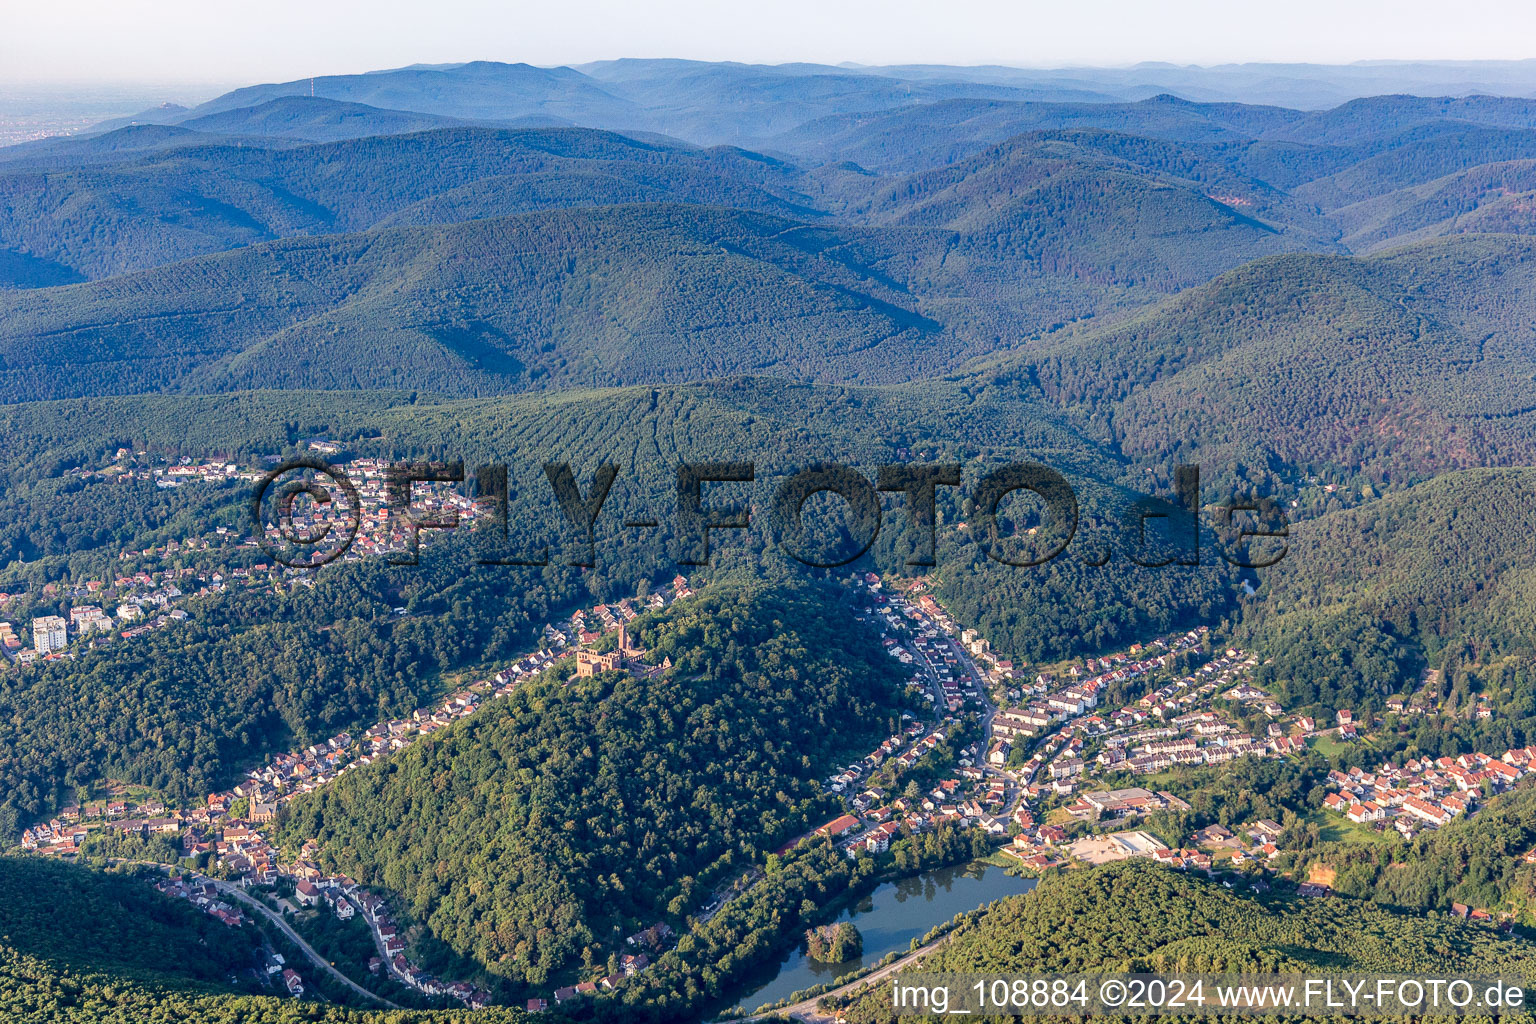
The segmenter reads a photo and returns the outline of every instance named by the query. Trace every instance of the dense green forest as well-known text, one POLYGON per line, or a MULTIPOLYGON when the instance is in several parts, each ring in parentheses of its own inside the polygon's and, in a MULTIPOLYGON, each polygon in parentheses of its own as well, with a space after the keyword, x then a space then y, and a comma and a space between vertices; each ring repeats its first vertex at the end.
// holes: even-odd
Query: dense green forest
POLYGON ((1375 258, 1288 256, 1254 262, 1108 330, 1080 329, 1011 357, 990 372, 1023 388, 1037 383, 1048 397, 1100 429, 1103 440, 1139 464, 1201 463, 1211 484, 1241 485, 1271 494, 1302 476, 1331 471, 1346 478, 1359 472, 1379 488, 1462 467, 1536 463, 1532 442, 1532 359, 1529 279, 1536 265, 1527 239, 1466 236, 1427 243, 1375 258))
POLYGON ((672 668, 650 679, 619 673, 528 684, 464 722, 297 802, 280 827, 288 846, 319 838, 327 861, 367 883, 385 886, 446 946, 503 978, 539 986, 606 962, 616 927, 624 935, 662 918, 680 919, 726 871, 811 826, 828 807, 814 784, 837 757, 873 746, 897 727, 901 708, 896 665, 834 595, 784 584, 718 588, 635 624, 635 634, 657 664, 670 658, 672 668))
POLYGON ((1295 854, 1291 865, 1303 873, 1316 863, 1334 871, 1332 887, 1341 894, 1387 906, 1446 913, 1454 902, 1508 916, 1526 926, 1536 922, 1536 866, 1522 859, 1536 846, 1536 790, 1527 786, 1491 800, 1477 815, 1417 836, 1413 841, 1376 844, 1316 844, 1295 854))
MULTIPOLYGON (((430 112, 358 109, 359 136, 313 144, 305 126, 345 121, 347 99, 276 94, 255 109, 217 105, 147 151, 93 140, 0 162, 0 242, 17 286, 91 278, 79 286, 23 289, 0 305, 0 394, 15 400, 169 390, 225 391, 248 387, 407 388, 459 394, 680 380, 758 372, 805 380, 871 383, 933 375, 1085 318, 1119 315, 1257 258, 1283 253, 1345 251, 1345 235, 1366 249, 1387 239, 1528 228, 1514 199, 1470 222, 1390 211, 1450 176, 1481 174, 1450 190, 1502 198, 1520 178, 1488 179, 1482 169, 1536 158, 1529 103, 1491 98, 1436 105, 1385 97, 1320 116, 1271 108, 1183 103, 1164 96, 1136 104, 996 103, 954 125, 945 160, 896 160, 914 173, 875 174, 853 163, 860 146, 831 122, 796 127, 846 149, 835 169, 744 150, 575 128, 505 128, 453 122, 429 131, 430 112), (1317 213, 1316 204, 1350 210, 1339 222, 1317 213), (274 134, 254 146, 239 132, 274 134)), ((935 144, 927 122, 894 131, 919 151, 935 144)), ((888 115, 900 123, 943 114, 922 104, 888 115)))
MULTIPOLYGON (((1181 849, 1192 844, 1194 831, 1215 823, 1235 830, 1239 825, 1262 819, 1290 823, 1293 818, 1311 813, 1321 803, 1323 791, 1319 788, 1332 764, 1314 749, 1301 756, 1287 759, 1243 758, 1222 766, 1179 770, 1176 790, 1190 806, 1189 811, 1157 811, 1147 815, 1146 824, 1170 846, 1181 849)), ((1136 780, 1127 773, 1115 785, 1135 786, 1136 780)))
MULTIPOLYGON (((1536 518, 1536 472, 1521 470, 1469 470, 1444 475, 1410 490, 1308 522, 1294 533, 1288 559, 1264 573, 1264 587, 1249 603, 1243 629, 1273 657, 1257 672, 1261 683, 1272 685, 1289 706, 1381 710, 1390 696, 1411 692, 1426 664, 1441 669, 1445 690, 1430 696, 1447 699, 1451 710, 1469 717, 1477 693, 1494 695, 1500 719, 1519 722, 1536 716, 1529 674, 1536 643, 1536 598, 1531 582, 1536 554, 1529 541, 1536 518)), ((1485 729, 1495 744, 1501 735, 1492 724, 1485 729)), ((1504 746, 1527 742, 1506 734, 1504 746)))
POLYGON ((1511 160, 1479 165, 1421 184, 1391 192, 1335 211, 1331 217, 1346 231, 1345 242, 1355 251, 1371 251, 1443 234, 1480 232, 1530 234, 1530 193, 1536 190, 1536 160, 1511 160))
POLYGON ((148 881, 131 875, 95 871, 55 861, 19 856, 2 856, 0 860, 0 939, 13 957, 38 957, 58 968, 86 973, 105 972, 145 980, 182 981, 227 987, 232 975, 254 965, 260 939, 252 931, 232 929, 184 901, 161 895, 148 881))
POLYGON ((549 212, 430 228, 391 228, 372 234, 274 242, 64 290, 26 292, 2 299, 5 395, 14 400, 165 390, 233 390, 253 387, 346 388, 391 387, 442 393, 496 393, 555 383, 567 386, 601 383, 642 383, 799 366, 817 376, 848 377, 860 371, 879 379, 879 366, 901 365, 920 343, 929 350, 936 327, 870 265, 891 255, 875 238, 846 238, 769 215, 666 204, 549 212), (78 365, 67 381, 47 367, 78 365), (198 342, 189 348, 183 339, 195 321, 198 342))
MULTIPOLYGON (((431 227, 383 227, 371 232, 269 242, 66 288, 0 294, 0 397, 13 401, 156 391, 227 391, 251 388, 397 388, 449 394, 494 394, 540 388, 649 383, 756 373, 813 381, 882 383, 935 373, 1074 319, 1147 301, 1204 275, 1147 261, 1143 270, 1116 271, 1117 255, 1088 243, 1059 267, 1049 248, 1067 226, 1047 224, 1006 238, 988 230, 963 235, 939 228, 830 226, 759 212, 672 203, 542 211, 431 227), (72 366, 66 377, 49 368, 72 366)), ((1266 233, 1202 202, 1193 232, 1232 228, 1237 252, 1213 261, 1215 270, 1276 249, 1266 233)), ((1131 218, 1144 196, 1112 198, 1131 218)), ((1123 231, 1108 230, 1099 246, 1118 244, 1123 231)))
MULTIPOLYGON (((1198 551, 1201 565, 1161 564, 1169 559, 1195 558, 1193 530, 1184 525, 1164 531, 1154 522, 1144 543, 1128 514, 1135 496, 1124 490, 1086 483, 1078 489, 1079 529, 1070 546, 1060 556, 1034 568, 1005 564, 997 558, 1030 559, 1051 548, 1022 534, 1040 523, 1039 503, 1016 498, 1018 510, 999 531, 1008 541, 992 543, 979 531, 955 527, 941 538, 935 574, 937 592, 956 619, 976 629, 1009 657, 1047 663, 1066 657, 1104 652, 1178 629, 1219 621, 1236 608, 1239 571, 1223 563, 1206 530, 1198 551)), ((968 497, 957 511, 957 524, 976 511, 968 497)))
POLYGON ((180 148, 111 164, 49 169, 0 169, 0 193, 6 200, 0 236, 36 257, 50 259, 92 279, 141 270, 177 260, 285 237, 358 231, 382 225, 444 223, 552 208, 647 202, 688 202, 794 215, 810 212, 793 188, 798 170, 771 160, 581 129, 482 129, 465 127, 407 134, 390 133, 312 146, 278 147, 231 145, 195 138, 180 148), (189 193, 204 201, 188 210, 189 193))
MULTIPOLYGON (((1003 900, 965 920, 949 943, 923 961, 924 973, 1050 973, 1097 972, 1412 973, 1425 971, 1530 978, 1536 971, 1536 957, 1528 943, 1441 917, 1407 916, 1353 900, 1240 895, 1214 883, 1141 862, 1128 862, 1049 876, 1032 893, 1003 900)), ((852 1024, 894 1020, 888 983, 883 983, 842 1011, 852 1024)), ((1178 1015, 1160 1015, 1159 1019, 1180 1020, 1178 1015)))

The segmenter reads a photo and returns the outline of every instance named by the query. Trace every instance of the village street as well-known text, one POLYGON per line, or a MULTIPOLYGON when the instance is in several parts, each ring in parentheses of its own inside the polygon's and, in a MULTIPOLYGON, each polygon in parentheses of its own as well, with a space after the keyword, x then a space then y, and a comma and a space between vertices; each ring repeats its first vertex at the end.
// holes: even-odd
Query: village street
POLYGON ((402 1009, 399 1005, 371 992, 359 985, 321 957, 278 913, 234 884, 214 879, 213 882, 220 892, 240 902, 246 907, 260 914, 276 927, 309 958, 312 964, 329 974, 366 999, 392 1009, 402 1009))
MULTIPOLYGON (((365 989, 337 969, 309 945, 277 912, 246 892, 239 885, 213 878, 206 878, 222 894, 236 900, 248 909, 258 913, 272 924, 309 959, 313 966, 330 975, 365 998, 390 1009, 403 1009, 399 1005, 365 989)), ((110 864, 155 868, 169 874, 183 872, 184 868, 151 861, 108 859, 110 864)))

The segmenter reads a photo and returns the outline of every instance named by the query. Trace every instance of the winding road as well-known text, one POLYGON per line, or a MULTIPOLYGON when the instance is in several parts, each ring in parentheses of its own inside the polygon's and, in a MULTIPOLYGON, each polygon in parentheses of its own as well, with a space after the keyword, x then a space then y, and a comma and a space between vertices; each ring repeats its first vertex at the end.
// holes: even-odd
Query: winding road
MULTIPOLYGON (((310 960, 312 964, 323 972, 329 974, 364 998, 390 1009, 404 1008, 364 988, 336 968, 316 951, 275 911, 247 893, 240 886, 221 880, 199 876, 210 882, 222 893, 263 916, 271 923, 310 960)), ((174 866, 148 861, 124 861, 113 859, 113 863, 156 868, 166 872, 183 870, 174 866)))
POLYGON ((217 880, 212 880, 214 885, 222 892, 265 917, 274 925, 322 971, 328 973, 364 998, 391 1009, 402 1009, 402 1007, 362 987, 340 971, 318 953, 275 911, 247 893, 238 886, 217 880))

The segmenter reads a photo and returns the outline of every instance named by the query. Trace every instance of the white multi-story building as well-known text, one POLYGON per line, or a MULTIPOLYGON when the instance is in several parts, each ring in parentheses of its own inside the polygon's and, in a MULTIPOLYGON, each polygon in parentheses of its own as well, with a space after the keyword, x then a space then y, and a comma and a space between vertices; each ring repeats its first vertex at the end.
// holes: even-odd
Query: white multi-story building
POLYGON ((58 616, 43 616, 32 620, 34 647, 37 652, 44 654, 63 649, 67 646, 67 629, 65 620, 58 616))

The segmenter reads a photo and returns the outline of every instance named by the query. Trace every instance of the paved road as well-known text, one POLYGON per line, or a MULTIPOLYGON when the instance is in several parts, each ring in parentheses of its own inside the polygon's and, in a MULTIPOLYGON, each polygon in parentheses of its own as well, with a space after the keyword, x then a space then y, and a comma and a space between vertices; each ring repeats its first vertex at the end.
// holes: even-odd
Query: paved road
POLYGON ((817 1005, 821 999, 846 996, 865 986, 875 985, 896 972, 911 966, 946 943, 951 936, 945 935, 886 966, 849 984, 795 1004, 762 1014, 740 1018, 743 1023, 760 1020, 768 1017, 785 1016, 811 1024, 815 1022, 836 1020, 837 1013, 818 1010, 817 1005))
POLYGON ((400 1006, 362 987, 337 969, 317 952, 276 912, 238 886, 214 879, 215 886, 223 893, 237 900, 265 917, 273 924, 311 960, 314 965, 332 976, 363 997, 391 1009, 403 1009, 400 1006))
MULTIPOLYGON (((342 973, 310 946, 280 915, 236 885, 221 880, 208 878, 220 892, 234 899, 263 916, 280 930, 320 970, 331 975, 364 998, 391 1009, 404 1009, 398 1005, 364 988, 342 973)), ((169 865, 145 861, 116 862, 157 868, 165 871, 180 870, 169 865)))

